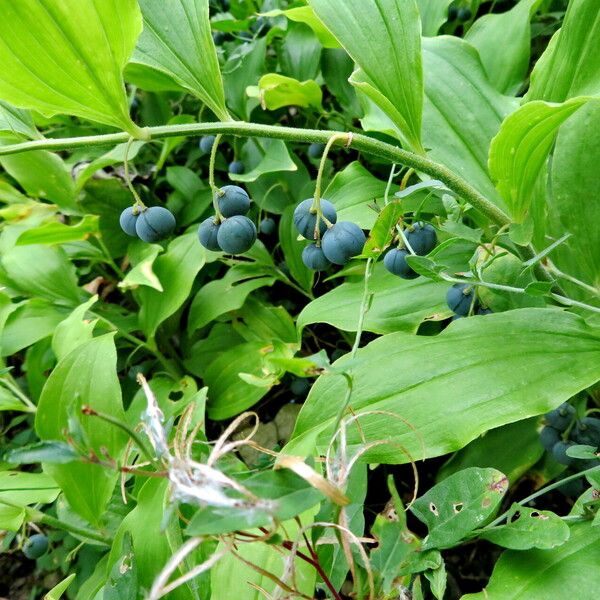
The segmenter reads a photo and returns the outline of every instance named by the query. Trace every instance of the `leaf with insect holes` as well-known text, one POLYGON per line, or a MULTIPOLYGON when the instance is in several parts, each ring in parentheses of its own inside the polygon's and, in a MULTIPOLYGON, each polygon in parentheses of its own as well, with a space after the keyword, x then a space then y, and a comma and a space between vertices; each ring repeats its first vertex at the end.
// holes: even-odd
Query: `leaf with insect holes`
POLYGON ((455 473, 436 485, 412 504, 411 510, 417 518, 427 525, 429 534, 424 543, 424 548, 449 548, 486 521, 495 511, 508 488, 508 481, 504 474, 495 469, 471 467, 455 473))
POLYGON ((509 511, 506 524, 483 530, 480 537, 503 547, 515 550, 526 550, 532 548, 548 549, 559 546, 568 540, 570 533, 568 525, 557 515, 551 511, 540 511, 514 503, 509 511))

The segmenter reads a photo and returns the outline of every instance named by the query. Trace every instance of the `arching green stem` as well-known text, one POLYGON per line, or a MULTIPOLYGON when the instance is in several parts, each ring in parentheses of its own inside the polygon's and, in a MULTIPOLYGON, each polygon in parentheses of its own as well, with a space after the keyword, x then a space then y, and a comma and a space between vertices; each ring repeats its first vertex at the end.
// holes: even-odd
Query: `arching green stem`
POLYGON ((223 135, 220 134, 216 136, 211 149, 209 164, 209 185, 211 190, 213 206, 218 223, 224 219, 220 212, 218 202, 218 198, 221 193, 220 189, 216 186, 215 182, 214 171, 218 146, 223 135))
MULTIPOLYGON (((133 137, 129 137, 126 147, 125 151, 124 162, 124 175, 125 181, 135 200, 136 207, 138 207, 143 210, 145 210, 146 206, 143 202, 135 189, 132 184, 129 171, 129 165, 128 158, 130 149, 134 139, 133 137)), ((138 211, 134 210, 134 215, 138 211)))

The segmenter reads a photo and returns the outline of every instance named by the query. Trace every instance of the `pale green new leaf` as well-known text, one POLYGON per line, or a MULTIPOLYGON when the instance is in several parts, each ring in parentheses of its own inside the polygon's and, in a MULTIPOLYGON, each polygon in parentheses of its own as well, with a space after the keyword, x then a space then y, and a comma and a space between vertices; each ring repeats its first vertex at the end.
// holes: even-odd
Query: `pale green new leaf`
POLYGON ((209 17, 209 5, 207 0, 139 0, 144 22, 144 27, 131 62, 143 65, 167 75, 207 105, 220 120, 228 120, 229 116, 225 104, 223 84, 217 56, 211 33, 209 17))
POLYGON ((591 599, 596 597, 600 584, 600 527, 592 527, 590 521, 575 524, 570 527, 570 537, 567 542, 551 550, 505 551, 496 564, 489 583, 481 593, 463 595, 463 600, 546 600, 553 598, 591 599))
POLYGON ((575 98, 560 104, 551 104, 541 101, 528 102, 505 119, 498 134, 492 141, 489 153, 489 165, 490 173, 507 205, 514 220, 518 222, 523 222, 529 210, 537 178, 544 167, 560 125, 590 99, 588 98, 575 98))
POLYGON ((276 9, 263 14, 264 16, 271 17, 282 15, 288 18, 289 20, 306 24, 311 28, 324 48, 339 48, 340 44, 332 34, 319 19, 316 15, 311 6, 299 6, 297 7, 285 10, 276 9))
POLYGON ((141 130, 130 120, 122 75, 122 71, 132 52, 142 27, 140 11, 136 0, 20 0, 16 2, 3 0, 0 24, 0 98, 18 107, 34 109, 47 116, 64 113, 117 127, 137 136, 141 130))
POLYGON ((347 0, 342 3, 329 0, 309 0, 309 4, 319 18, 340 42, 360 68, 352 75, 351 82, 365 92, 392 120, 401 134, 403 143, 413 150, 422 151, 421 138, 421 126, 423 107, 423 75, 421 59, 421 25, 418 7, 415 0, 347 0))
POLYGON ((561 29, 553 37, 532 71, 530 89, 525 97, 527 101, 539 99, 551 102, 562 102, 573 97, 587 95, 597 95, 600 91, 600 3, 596 0, 570 0, 561 29))
POLYGON ((257 86, 250 86, 246 88, 246 92, 249 97, 258 99, 263 109, 274 110, 286 106, 295 106, 322 110, 322 92, 320 87, 314 80, 300 81, 296 79, 275 73, 269 73, 261 76, 257 86))
MULTIPOLYGON (((117 357, 112 333, 91 340, 78 347, 60 361, 47 380, 39 400, 35 423, 36 432, 42 440, 62 440, 67 428, 70 410, 79 415, 82 406, 86 405, 121 421, 125 418, 121 400, 121 392, 116 370, 117 357)), ((45 469, 59 484, 72 508, 91 523, 100 524, 118 476, 117 472, 94 465, 79 462, 61 465, 45 465, 45 469)), ((93 451, 100 457, 105 452, 118 461, 127 440, 121 430, 97 417, 82 417, 80 422, 93 451)))
POLYGON ((266 174, 286 171, 290 172, 297 171, 298 168, 292 159, 285 143, 280 140, 261 140, 260 144, 255 140, 252 141, 253 146, 251 151, 246 143, 244 146, 242 157, 244 164, 249 166, 248 171, 241 174, 236 174, 230 173, 229 178, 234 181, 249 182, 254 182, 261 176, 266 174))
MULTIPOLYGON (((393 444, 372 449, 367 454, 370 462, 406 463, 411 459, 397 447, 400 443, 415 458, 438 456, 457 450, 486 430, 548 411, 600 379, 600 334, 577 316, 555 309, 522 309, 503 313, 457 320, 436 337, 426 337, 397 332, 381 337, 359 351, 356 360, 350 365, 354 383, 349 405, 355 414, 377 410, 388 411, 398 415, 416 429, 417 434, 401 421, 386 414, 368 414, 360 419, 360 431, 349 432, 349 443, 361 444, 361 434, 368 442, 391 439, 393 444), (566 369, 570 377, 563 376, 566 369)), ((339 408, 339 400, 346 392, 346 381, 343 377, 325 375, 317 380, 301 410, 293 437, 285 451, 291 454, 309 454, 328 444, 339 408)), ((342 370, 347 359, 342 358, 335 365, 342 370)))
POLYGON ((530 19, 540 4, 542 0, 522 0, 509 11, 500 14, 490 13, 477 19, 465 35, 465 39, 477 49, 482 61, 489 80, 498 91, 502 93, 512 95, 518 92, 525 79, 529 68, 531 41, 530 19))

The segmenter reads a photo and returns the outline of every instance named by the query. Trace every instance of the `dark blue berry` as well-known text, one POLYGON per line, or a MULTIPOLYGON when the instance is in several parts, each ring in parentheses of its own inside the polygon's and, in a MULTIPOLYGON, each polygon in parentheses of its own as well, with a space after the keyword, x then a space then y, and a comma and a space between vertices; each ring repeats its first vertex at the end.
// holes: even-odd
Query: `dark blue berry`
POLYGON ((559 441, 553 446, 552 451, 552 455, 555 460, 561 464, 569 466, 573 464, 577 460, 567 455, 567 449, 574 445, 574 443, 570 441, 559 441))
POLYGON ((474 292, 473 287, 467 284, 457 283, 452 286, 448 291, 446 296, 447 304, 452 311, 458 315, 467 316, 469 312, 474 299, 474 292))
POLYGON ((547 424, 562 432, 566 430, 575 416, 575 410, 573 406, 565 402, 555 409, 546 414, 545 417, 547 424))
POLYGON ((325 144, 321 143, 313 143, 309 145, 307 153, 310 158, 317 159, 321 158, 322 155, 325 148, 325 144))
POLYGON ((219 210, 224 217, 231 217, 237 215, 244 215, 250 210, 250 199, 246 191, 241 187, 233 185, 228 185, 221 188, 217 193, 217 198, 219 210))
POLYGON ((262 234, 267 235, 271 235, 275 233, 276 229, 276 225, 275 221, 271 218, 267 217, 262 220, 259 225, 259 229, 262 234))
POLYGON ((476 314, 479 315, 486 315, 493 314, 493 311, 489 308, 485 307, 479 307, 478 309, 477 307, 476 314))
POLYGON ((550 426, 545 426, 540 433, 540 444, 544 447, 546 451, 551 452, 555 444, 561 441, 561 432, 554 428, 550 426))
POLYGON ((212 251, 220 251, 221 249, 217 240, 217 236, 220 226, 220 224, 216 222, 214 217, 209 217, 200 224, 198 230, 198 235, 200 243, 206 248, 212 251))
POLYGON ((407 240, 416 255, 428 255, 437 243, 437 235, 435 229, 430 224, 416 223, 407 229, 405 233, 407 240))
POLYGON ((241 215, 235 215, 222 222, 217 233, 217 238, 218 244, 223 251, 229 254, 241 254, 249 250, 256 240, 257 232, 255 225, 249 218, 241 215))
POLYGON ((448 20, 452 21, 457 19, 458 15, 458 8, 454 6, 450 6, 448 10, 448 20))
POLYGON ((234 161, 229 164, 228 168, 228 172, 231 174, 243 174, 245 171, 245 167, 243 162, 241 161, 234 161))
POLYGON ((458 20, 462 22, 465 22, 471 19, 472 15, 472 12, 470 8, 466 7, 461 7, 458 11, 457 16, 458 20))
POLYGON ((347 263, 352 257, 361 253, 366 240, 366 238, 361 228, 353 222, 343 221, 337 223, 327 230, 323 236, 322 241, 322 246, 323 252, 328 260, 334 264, 343 265, 347 263))
POLYGON ((307 379, 298 377, 293 380, 290 386, 290 390, 295 396, 302 397, 306 395, 310 389, 311 386, 309 381, 307 379))
MULTIPOLYGON (((313 198, 302 201, 296 208, 293 217, 293 223, 300 234, 305 238, 310 240, 314 239, 314 233, 317 219, 316 212, 312 212, 313 198)), ((331 223, 336 223, 337 219, 337 215, 336 210, 333 204, 325 199, 321 199, 320 205, 323 216, 331 223)), ((327 229, 326 223, 321 218, 319 226, 320 234, 323 235, 327 229)))
POLYGON ((600 419, 590 417, 586 417, 579 421, 572 431, 572 438, 576 443, 588 445, 596 447, 600 446, 600 419))
POLYGON ((175 218, 169 210, 163 207, 155 206, 141 211, 136 221, 136 231, 139 238, 148 243, 159 241, 169 236, 175 228, 176 224, 175 218))
POLYGON ((23 544, 23 554, 30 559, 37 559, 47 552, 49 545, 47 536, 43 534, 34 534, 23 544))
POLYGON ((137 237, 136 227, 136 223, 138 216, 138 209, 133 207, 127 207, 121 214, 119 220, 120 225, 123 231, 128 235, 133 237, 137 237))
POLYGON ((203 136, 200 140, 199 146, 203 153, 210 153, 211 150, 215 141, 215 136, 213 135, 203 136))
POLYGON ((317 271, 323 271, 327 269, 331 266, 331 262, 324 255, 322 248, 313 243, 308 245, 303 249, 302 256, 302 261, 307 268, 317 271))
POLYGON ((413 279, 419 276, 417 273, 413 271, 406 261, 406 257, 410 255, 406 249, 391 248, 384 257, 384 266, 389 272, 404 279, 413 279))

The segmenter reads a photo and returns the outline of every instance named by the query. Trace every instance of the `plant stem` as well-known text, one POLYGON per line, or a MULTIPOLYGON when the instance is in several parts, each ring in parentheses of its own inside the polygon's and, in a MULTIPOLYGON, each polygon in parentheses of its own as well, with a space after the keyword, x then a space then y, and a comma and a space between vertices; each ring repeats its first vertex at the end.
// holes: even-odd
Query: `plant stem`
POLYGON ((212 196, 213 208, 218 222, 220 222, 224 219, 219 209, 218 198, 221 193, 215 184, 214 169, 215 168, 216 156, 218 150, 218 146, 222 137, 220 134, 216 136, 211 149, 209 164, 209 186, 211 190, 212 196))
POLYGON ((128 157, 131 145, 135 139, 133 137, 129 137, 126 148, 125 152, 124 161, 124 176, 126 184, 131 192, 135 200, 136 205, 143 209, 147 208, 146 207, 135 189, 132 184, 129 171, 129 164, 128 157))
POLYGON ((600 297, 600 289, 590 285, 570 275, 565 273, 560 270, 552 264, 547 266, 547 269, 558 277, 574 284, 595 296, 600 297))

